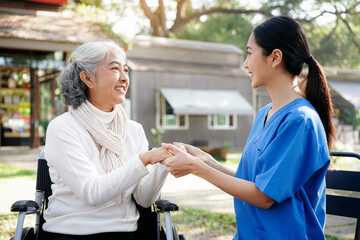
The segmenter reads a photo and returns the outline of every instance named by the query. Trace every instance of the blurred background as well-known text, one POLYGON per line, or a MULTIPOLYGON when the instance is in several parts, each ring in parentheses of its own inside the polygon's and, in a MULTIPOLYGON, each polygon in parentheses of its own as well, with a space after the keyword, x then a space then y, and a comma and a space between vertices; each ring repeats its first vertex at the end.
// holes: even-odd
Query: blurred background
POLYGON ((245 58, 246 43, 253 27, 270 17, 280 15, 290 16, 300 22, 308 35, 314 57, 325 67, 333 97, 338 141, 335 149, 359 150, 360 98, 360 0, 339 1, 309 0, 243 0, 74 0, 0 0, 0 127, 1 131, 0 148, 19 146, 34 148, 44 145, 47 125, 53 118, 67 110, 62 103, 56 77, 64 66, 73 49, 84 42, 111 39, 119 44, 126 50, 131 82, 125 106, 128 116, 143 125, 151 145, 156 146, 161 142, 181 141, 193 144, 224 158, 226 151, 243 149, 256 112, 270 101, 265 89, 252 90, 247 73, 241 66, 245 58))

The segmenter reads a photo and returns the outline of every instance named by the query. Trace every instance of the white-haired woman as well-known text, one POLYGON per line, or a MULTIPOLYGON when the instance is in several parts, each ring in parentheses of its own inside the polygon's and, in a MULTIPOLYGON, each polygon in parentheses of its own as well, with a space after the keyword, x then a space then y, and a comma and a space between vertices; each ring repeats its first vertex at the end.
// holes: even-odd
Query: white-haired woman
POLYGON ((161 188, 168 173, 165 166, 157 163, 170 155, 164 148, 159 148, 148 151, 148 144, 142 125, 128 119, 121 104, 125 102, 125 95, 129 86, 129 72, 124 51, 115 42, 105 41, 86 43, 76 48, 71 55, 69 64, 62 72, 58 79, 65 104, 70 107, 69 111, 51 121, 48 127, 45 149, 45 153, 49 168, 50 177, 53 182, 52 189, 52 195, 49 199, 49 204, 44 215, 46 221, 43 227, 45 239, 134 239, 134 233, 137 228, 137 222, 139 215, 134 200, 143 207, 149 207, 159 196, 161 188))

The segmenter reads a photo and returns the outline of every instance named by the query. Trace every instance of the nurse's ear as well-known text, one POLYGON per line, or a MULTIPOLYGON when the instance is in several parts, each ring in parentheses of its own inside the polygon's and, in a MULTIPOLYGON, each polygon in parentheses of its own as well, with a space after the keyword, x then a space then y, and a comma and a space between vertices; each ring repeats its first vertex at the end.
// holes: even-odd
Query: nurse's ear
POLYGON ((85 71, 82 71, 80 74, 80 79, 86 84, 84 85, 88 85, 86 86, 91 89, 92 88, 94 88, 93 82, 91 77, 89 73, 85 71))
POLYGON ((281 50, 277 49, 274 49, 272 53, 271 53, 269 57, 271 58, 271 66, 274 68, 281 67, 282 65, 283 54, 281 50))

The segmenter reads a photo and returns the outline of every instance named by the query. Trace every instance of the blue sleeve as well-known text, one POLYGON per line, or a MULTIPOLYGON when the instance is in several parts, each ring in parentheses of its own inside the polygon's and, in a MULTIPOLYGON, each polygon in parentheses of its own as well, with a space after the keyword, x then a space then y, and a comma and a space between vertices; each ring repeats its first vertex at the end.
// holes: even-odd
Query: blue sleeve
POLYGON ((256 187, 273 199, 278 202, 282 202, 296 193, 309 179, 315 172, 327 164, 329 158, 326 141, 324 138, 323 128, 319 128, 319 124, 315 125, 312 118, 306 119, 302 117, 293 117, 282 122, 277 131, 276 135, 270 143, 263 149, 258 149, 258 167, 255 182, 256 187))

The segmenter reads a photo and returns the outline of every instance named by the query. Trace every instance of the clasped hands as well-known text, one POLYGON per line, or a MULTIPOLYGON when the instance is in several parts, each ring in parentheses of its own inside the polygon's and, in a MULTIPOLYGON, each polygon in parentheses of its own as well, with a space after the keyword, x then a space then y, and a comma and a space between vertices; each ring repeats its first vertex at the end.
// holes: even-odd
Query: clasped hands
POLYGON ((196 175, 199 170, 211 160, 212 157, 198 148, 187 144, 180 143, 176 143, 170 144, 163 143, 162 147, 153 149, 148 152, 151 156, 148 163, 151 164, 160 163, 166 165, 169 172, 174 176, 178 178, 186 175, 190 173, 196 175))

